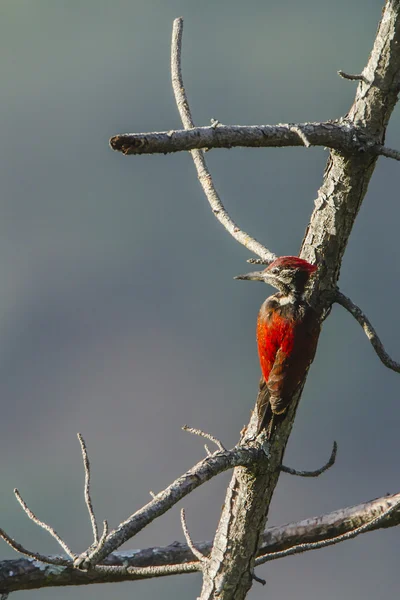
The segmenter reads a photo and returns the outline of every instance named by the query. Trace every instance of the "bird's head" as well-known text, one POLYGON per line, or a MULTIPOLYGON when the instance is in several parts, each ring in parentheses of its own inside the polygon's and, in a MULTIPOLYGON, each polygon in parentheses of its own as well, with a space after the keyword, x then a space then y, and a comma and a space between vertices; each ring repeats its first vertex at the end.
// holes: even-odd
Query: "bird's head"
POLYGON ((253 272, 247 274, 236 276, 235 279, 255 281, 260 281, 268 284, 276 288, 284 294, 298 296, 302 294, 310 276, 316 271, 317 266, 310 263, 298 257, 292 256, 284 256, 278 258, 271 263, 265 270, 253 272))

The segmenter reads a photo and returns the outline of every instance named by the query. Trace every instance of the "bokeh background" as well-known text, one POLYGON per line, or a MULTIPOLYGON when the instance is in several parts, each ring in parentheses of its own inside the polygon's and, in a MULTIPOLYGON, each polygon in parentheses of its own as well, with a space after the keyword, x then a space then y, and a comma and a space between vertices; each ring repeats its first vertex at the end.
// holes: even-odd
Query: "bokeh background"
MULTIPOLYGON (((49 0, 3 0, 0 7, 0 186, 0 332, 1 462, 0 525, 27 547, 46 553, 59 552, 55 543, 30 523, 15 501, 12 490, 17 486, 36 514, 51 523, 77 552, 92 541, 82 493, 83 475, 76 432, 84 434, 91 456, 94 501, 98 516, 114 526, 150 499, 149 490, 159 491, 203 456, 202 441, 179 430, 186 423, 218 435, 227 446, 234 444, 255 400, 259 375, 254 332, 257 309, 271 289, 232 280, 234 275, 246 271, 249 254, 216 223, 201 192, 189 154, 126 158, 109 150, 108 137, 128 131, 169 130, 180 126, 170 86, 169 55, 172 20, 179 15, 185 18, 183 70, 195 120, 201 126, 214 117, 227 124, 258 124, 332 119, 347 113, 356 85, 339 79, 335 71, 361 72, 370 53, 383 3, 365 0, 258 1, 132 0, 69 2, 49 0)), ((270 524, 282 524, 399 491, 400 378, 381 365, 358 324, 341 307, 335 307, 325 325, 284 460, 289 466, 315 469, 327 460, 334 438, 340 444, 336 466, 318 480, 305 480, 282 475, 271 509, 270 524)), ((207 155, 219 192, 234 219, 278 254, 297 254, 328 156, 324 149, 215 150, 207 155)), ((365 309, 394 358, 399 358, 399 164, 380 158, 345 255, 340 280, 341 289, 365 309)), ((254 586, 249 597, 315 600, 382 598, 399 594, 399 530, 371 533, 333 548, 277 561, 259 569, 268 587, 254 586)), ((152 581, 29 592, 30 600, 110 598, 196 598, 201 576, 191 575, 152 581)), ((212 539, 230 474, 224 474, 183 501, 194 540, 212 539)), ((182 539, 178 506, 131 541, 127 549, 167 544, 182 539)), ((398 109, 391 120, 386 143, 399 149, 400 122, 398 109)), ((2 558, 16 555, 1 542, 2 558)))

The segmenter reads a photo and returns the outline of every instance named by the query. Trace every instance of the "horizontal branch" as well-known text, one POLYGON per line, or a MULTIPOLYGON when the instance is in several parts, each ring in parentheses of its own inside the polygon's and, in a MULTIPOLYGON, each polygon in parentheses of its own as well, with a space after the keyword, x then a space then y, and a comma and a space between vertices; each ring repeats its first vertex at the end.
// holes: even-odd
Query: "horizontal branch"
POLYGON ((329 121, 311 123, 245 126, 234 125, 230 126, 218 124, 218 126, 197 127, 181 130, 158 132, 117 134, 110 139, 111 148, 126 155, 163 154, 201 149, 244 147, 273 147, 320 146, 347 152, 361 151, 384 156, 396 160, 400 160, 400 152, 380 145, 374 145, 366 141, 365 134, 361 135, 357 127, 346 122, 329 121))
MULTIPOLYGON (((116 135, 110 139, 110 148, 128 155, 163 153, 168 153, 198 149, 227 148, 238 147, 272 147, 305 146, 304 139, 311 145, 354 151, 355 145, 354 136, 357 132, 356 128, 345 123, 329 122, 249 126, 229 126, 223 125, 203 127, 195 127, 188 129, 165 132, 135 133, 116 135)), ((360 142, 356 147, 363 147, 360 142)))
MULTIPOLYGON (((198 561, 193 561, 193 554, 187 544, 175 542, 168 546, 118 552, 113 553, 104 561, 105 565, 138 569, 130 572, 126 570, 106 571, 94 569, 84 572, 74 569, 49 565, 25 558, 0 562, 0 577, 1 585, 0 592, 9 592, 18 590, 71 585, 84 585, 92 583, 111 582, 149 578, 157 576, 198 572, 201 567, 198 561), (166 568, 163 574, 162 567, 166 568)), ((268 528, 263 535, 258 555, 279 552, 301 544, 322 541, 347 533, 379 516, 400 499, 400 493, 379 498, 353 507, 341 509, 323 516, 314 517, 297 522, 268 528)), ((372 529, 379 529, 400 525, 400 511, 398 511, 372 529)), ((197 549, 205 555, 210 554, 212 542, 195 542, 197 549)))
POLYGON ((388 368, 396 372, 400 373, 400 364, 392 359, 386 351, 374 328, 367 317, 359 307, 351 301, 352 300, 340 292, 338 290, 335 295, 334 301, 346 309, 357 321, 361 326, 371 343, 376 353, 384 365, 388 368))

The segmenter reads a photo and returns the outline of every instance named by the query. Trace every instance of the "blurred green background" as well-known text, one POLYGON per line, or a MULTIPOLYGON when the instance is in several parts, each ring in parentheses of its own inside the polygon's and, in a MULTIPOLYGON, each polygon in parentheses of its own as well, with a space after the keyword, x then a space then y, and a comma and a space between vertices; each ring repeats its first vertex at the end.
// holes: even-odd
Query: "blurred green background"
MULTIPOLYGON (((0 6, 1 137, 0 158, 0 392, 2 405, 0 525, 23 544, 44 553, 58 553, 57 545, 28 521, 12 496, 16 486, 37 515, 51 523, 77 553, 92 541, 82 493, 83 475, 76 431, 85 435, 92 463, 94 504, 100 520, 106 518, 113 527, 150 499, 149 490, 159 491, 205 455, 201 441, 179 430, 185 422, 219 436, 227 446, 234 445, 255 401, 259 375, 255 341, 255 314, 270 288, 233 281, 233 275, 246 271, 249 254, 218 225, 204 199, 189 155, 125 157, 108 149, 109 136, 130 131, 168 130, 181 127, 170 87, 169 55, 172 20, 179 15, 185 18, 183 65, 184 77, 196 124, 207 125, 213 117, 226 124, 258 124, 332 119, 346 113, 354 96, 355 84, 341 80, 335 71, 359 72, 365 67, 382 9, 382 2, 310 0, 301 2, 159 0, 3 1, 0 6)), ((399 491, 398 467, 400 411, 399 376, 382 366, 357 323, 341 307, 335 307, 325 324, 285 458, 288 465, 302 469, 315 469, 327 460, 334 438, 339 444, 337 465, 317 481, 282 476, 270 512, 270 524, 282 524, 399 491)), ((328 156, 324 149, 282 149, 214 151, 206 154, 219 191, 234 220, 278 254, 297 254, 328 156)), ((340 281, 341 289, 363 307, 377 329, 388 351, 399 359, 399 164, 380 159, 345 255, 340 281)), ((399 594, 399 529, 368 534, 336 547, 272 563, 258 570, 268 587, 254 586, 249 598, 315 600, 382 598, 399 594)), ((29 591, 29 599, 169 598, 195 598, 201 588, 199 575, 106 586, 29 591)), ((194 540, 212 539, 230 474, 223 475, 183 501, 194 540)), ((139 535, 127 549, 183 541, 178 506, 139 535)), ((397 110, 390 123, 386 144, 399 148, 400 118, 397 110)), ((15 557, 15 553, 1 543, 1 557, 15 557)))

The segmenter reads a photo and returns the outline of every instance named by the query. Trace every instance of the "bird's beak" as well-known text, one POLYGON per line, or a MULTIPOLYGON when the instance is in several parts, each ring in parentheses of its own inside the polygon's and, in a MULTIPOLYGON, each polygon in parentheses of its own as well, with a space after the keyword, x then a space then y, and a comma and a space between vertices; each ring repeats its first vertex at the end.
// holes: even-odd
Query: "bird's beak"
POLYGON ((240 275, 234 277, 235 280, 241 280, 258 281, 265 282, 265 273, 262 271, 257 271, 255 272, 251 272, 246 274, 240 275))

